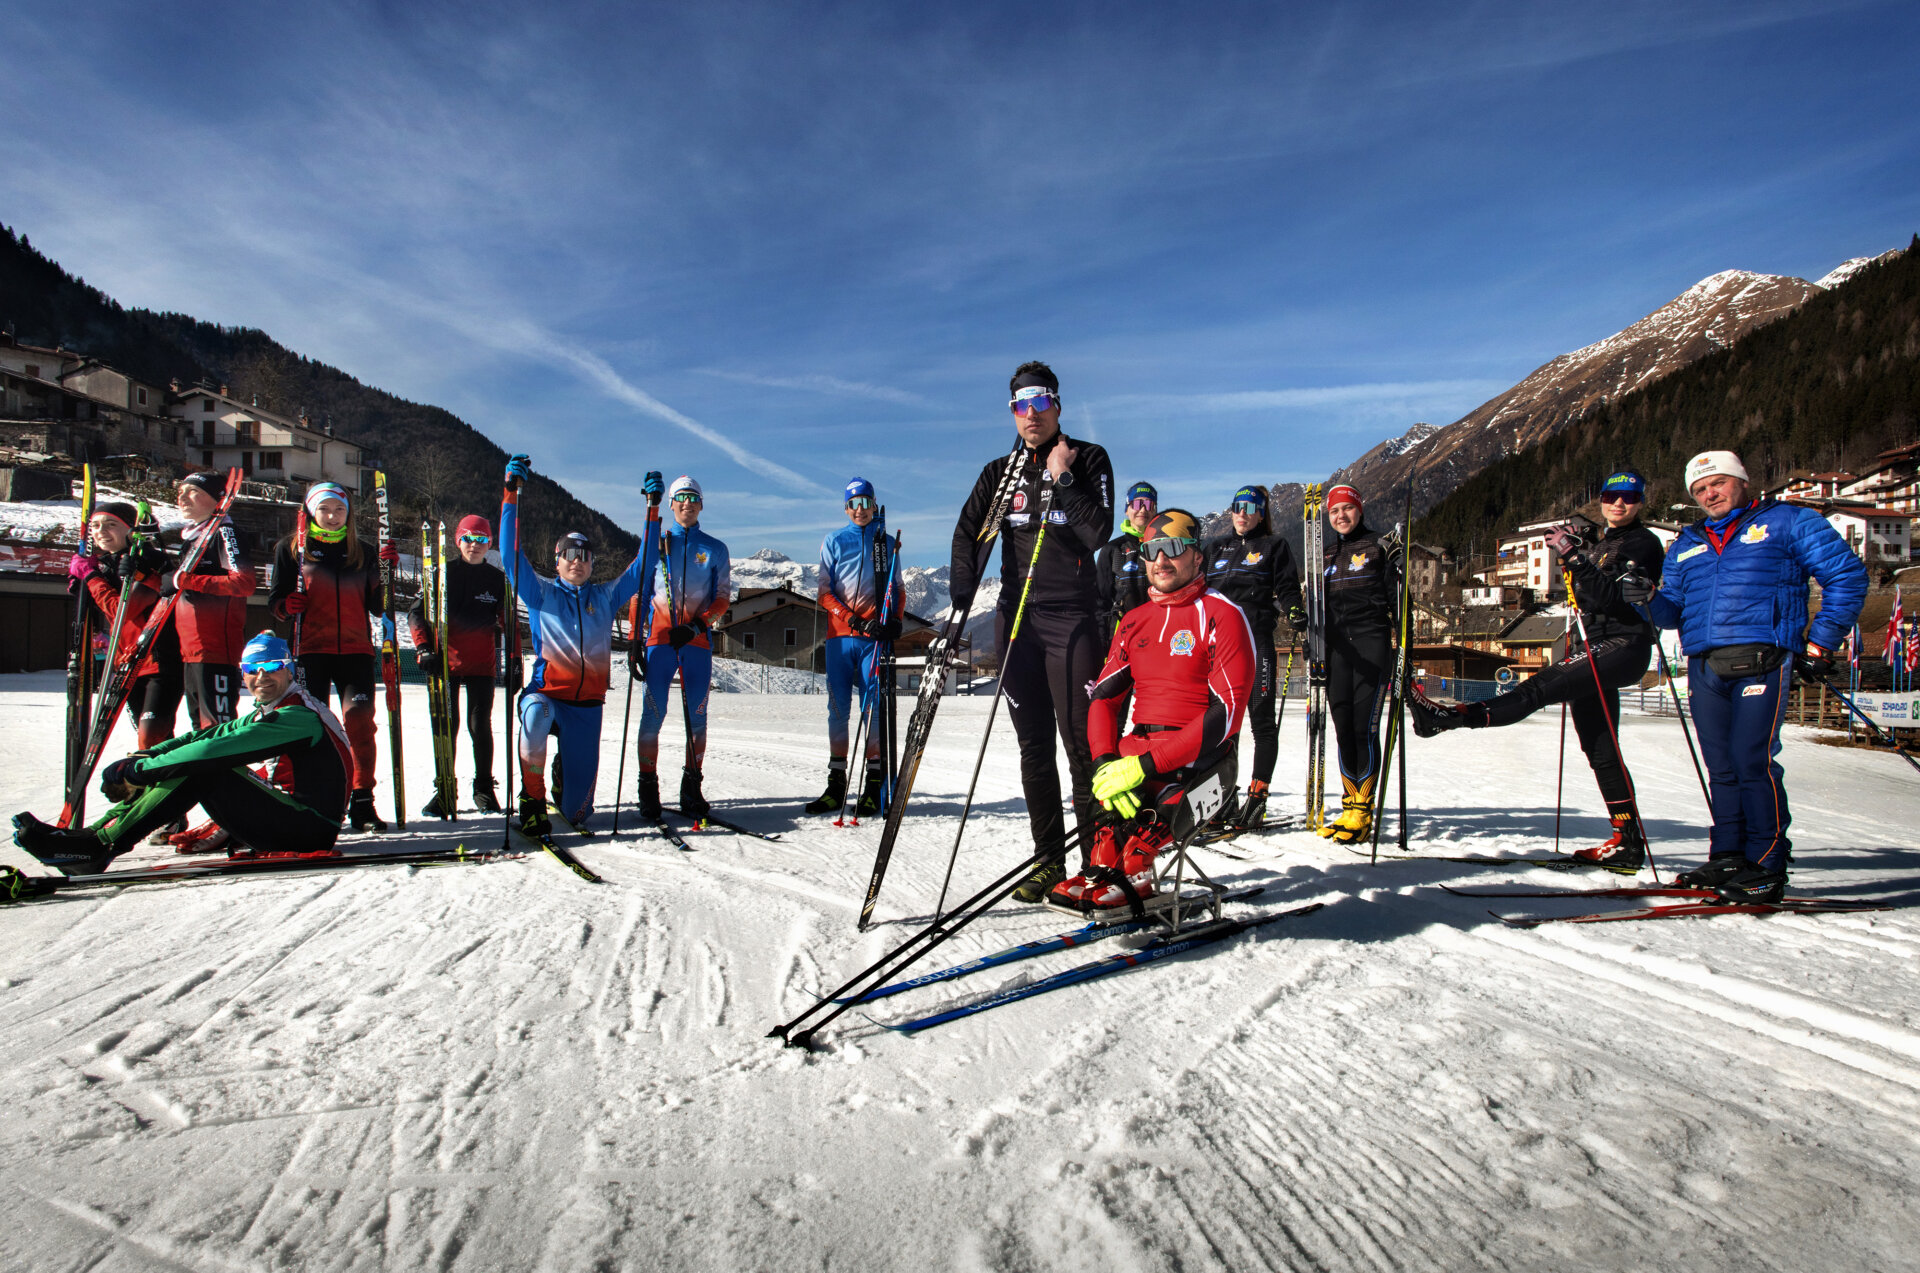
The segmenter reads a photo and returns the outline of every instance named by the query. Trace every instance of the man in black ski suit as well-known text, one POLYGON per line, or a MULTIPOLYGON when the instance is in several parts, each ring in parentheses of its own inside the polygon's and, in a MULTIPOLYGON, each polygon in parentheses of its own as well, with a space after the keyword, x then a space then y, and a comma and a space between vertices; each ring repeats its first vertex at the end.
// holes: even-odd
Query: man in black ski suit
POLYGON ((1142 534, 1157 514, 1157 491, 1149 482, 1139 480, 1130 488, 1120 532, 1096 553, 1096 579, 1102 627, 1100 633, 1103 654, 1121 618, 1148 600, 1148 578, 1140 547, 1142 534))
POLYGON ((1600 496, 1605 530, 1596 534, 1571 522, 1555 528, 1547 540, 1572 578, 1574 595, 1591 650, 1579 647, 1572 625, 1556 644, 1553 661, 1543 670, 1493 699, 1444 709, 1416 690, 1408 696, 1416 734, 1423 737, 1463 725, 1474 728, 1513 724, 1552 702, 1565 703, 1610 815, 1613 836, 1602 844, 1577 851, 1573 856, 1624 871, 1644 865, 1646 844, 1626 770, 1617 745, 1620 688, 1639 682, 1651 662, 1654 626, 1621 597, 1617 582, 1632 570, 1658 584, 1666 550, 1656 535, 1639 521, 1645 489, 1645 478, 1631 469, 1610 474, 1600 496))
POLYGON ((1230 507, 1231 531, 1208 542, 1203 553, 1209 585, 1236 603, 1247 615, 1253 634, 1256 664, 1254 688, 1247 712, 1255 742, 1250 783, 1237 819, 1242 826, 1252 826, 1264 821, 1268 791, 1278 754, 1277 667, 1274 640, 1278 619, 1285 614, 1296 629, 1304 629, 1306 616, 1301 600, 1300 576, 1289 544, 1271 528, 1266 487, 1251 483, 1235 492, 1230 507))
POLYGON ((1013 895, 1020 901, 1039 902, 1065 875, 1066 834, 1055 754, 1055 736, 1066 749, 1082 858, 1091 846, 1095 824, 1087 734, 1088 686, 1098 675, 1104 652, 1093 557, 1113 530, 1113 475, 1107 453, 1095 443, 1076 443, 1061 432, 1059 380, 1045 363, 1029 362, 1017 369, 1010 383, 1012 412, 1024 447, 1017 458, 1000 458, 983 468, 953 533, 950 594, 956 608, 969 605, 979 584, 976 544, 1008 462, 1023 466, 1002 530, 1002 584, 996 616, 996 648, 1001 651, 1002 686, 1019 745, 1023 786, 1034 844, 1045 860, 1013 895), (1032 579, 1016 640, 1008 640, 1031 565, 1032 579))

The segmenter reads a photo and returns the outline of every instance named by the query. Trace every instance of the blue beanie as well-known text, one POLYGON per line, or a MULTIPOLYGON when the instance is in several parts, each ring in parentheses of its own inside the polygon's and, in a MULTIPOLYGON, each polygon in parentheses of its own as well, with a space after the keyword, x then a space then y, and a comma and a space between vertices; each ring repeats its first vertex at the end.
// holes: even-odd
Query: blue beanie
POLYGON ((1262 486, 1248 485, 1240 488, 1235 492, 1230 503, 1250 502, 1256 504, 1263 514, 1266 510, 1268 498, 1266 489, 1262 486))
POLYGON ((844 492, 843 501, 851 501, 854 497, 864 496, 868 498, 875 498, 875 491, 871 482, 861 477, 855 477, 847 483, 844 492))
POLYGON ((1602 493, 1620 493, 1630 495, 1635 501, 1644 500, 1646 484, 1644 477, 1636 471, 1624 470, 1610 475, 1603 484, 1602 493))
POLYGON ((291 661, 290 648, 285 640, 271 632, 263 631, 249 640, 243 650, 239 661, 243 670, 265 663, 291 661))

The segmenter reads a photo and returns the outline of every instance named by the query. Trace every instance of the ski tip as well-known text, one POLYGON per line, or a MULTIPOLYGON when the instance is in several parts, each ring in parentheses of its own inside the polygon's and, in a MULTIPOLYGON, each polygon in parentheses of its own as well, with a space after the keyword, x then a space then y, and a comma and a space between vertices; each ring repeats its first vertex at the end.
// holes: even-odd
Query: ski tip
POLYGON ((1542 921, 1540 919, 1522 916, 1508 916, 1495 911, 1489 910, 1489 914, 1507 926, 1519 929, 1531 929, 1539 926, 1542 921))

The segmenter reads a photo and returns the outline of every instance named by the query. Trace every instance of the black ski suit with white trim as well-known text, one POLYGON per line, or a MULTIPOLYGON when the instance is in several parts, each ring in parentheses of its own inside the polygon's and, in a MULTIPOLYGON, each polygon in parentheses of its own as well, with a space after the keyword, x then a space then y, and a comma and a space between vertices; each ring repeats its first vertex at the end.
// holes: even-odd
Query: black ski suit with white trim
MULTIPOLYGON (((1001 683, 1019 745, 1023 786, 1036 851, 1064 858, 1066 834, 1054 740, 1066 747, 1075 815, 1084 852, 1092 843, 1095 807, 1091 790, 1092 765, 1087 743, 1088 687, 1098 674, 1106 645, 1094 568, 1095 555, 1113 533, 1113 475, 1108 455, 1098 444, 1075 442, 1061 432, 1037 454, 1027 450, 1001 535, 1002 585, 996 615, 995 648, 1002 653, 1001 683), (1065 482, 1054 484, 1046 469, 1046 455, 1063 442, 1078 451, 1065 482), (1034 557, 1043 484, 1055 485, 1049 525, 1037 562, 1034 557), (1035 571, 1017 641, 1009 649, 1007 640, 1031 562, 1035 571)), ((951 560, 951 594, 956 607, 970 603, 986 563, 986 554, 976 555, 977 539, 1009 459, 1003 456, 983 468, 955 529, 951 560)))

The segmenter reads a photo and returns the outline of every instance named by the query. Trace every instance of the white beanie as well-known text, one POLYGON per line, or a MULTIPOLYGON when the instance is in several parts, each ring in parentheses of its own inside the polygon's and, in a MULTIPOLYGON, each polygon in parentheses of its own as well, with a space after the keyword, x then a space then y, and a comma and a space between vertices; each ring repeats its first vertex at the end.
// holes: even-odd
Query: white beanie
POLYGON ((1748 473, 1738 456, 1734 452, 1721 450, 1702 452, 1688 461, 1685 471, 1685 485, 1690 495, 1695 484, 1704 478, 1720 475, 1734 476, 1744 483, 1749 481, 1748 473))
POLYGON ((669 489, 668 497, 670 502, 683 492, 691 492, 697 497, 703 498, 702 489, 697 481, 690 476, 682 475, 674 480, 669 489))

